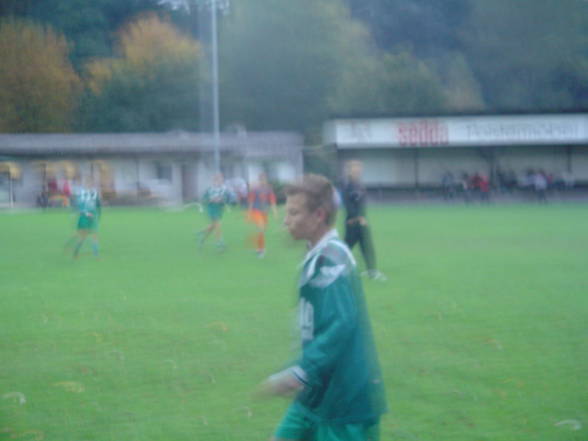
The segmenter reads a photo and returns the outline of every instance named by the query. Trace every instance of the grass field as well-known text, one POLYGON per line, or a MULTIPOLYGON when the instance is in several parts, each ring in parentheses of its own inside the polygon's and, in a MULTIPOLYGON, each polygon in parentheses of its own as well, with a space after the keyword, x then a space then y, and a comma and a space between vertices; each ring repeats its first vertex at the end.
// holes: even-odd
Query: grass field
MULTIPOLYGON (((0 214, 0 440, 97 441, 267 440, 288 402, 281 400, 258 401, 251 396, 257 383, 292 358, 296 270, 305 249, 291 242, 275 221, 270 227, 267 258, 259 260, 244 244, 248 229, 238 209, 226 214, 225 226, 228 249, 221 255, 211 243, 197 252, 193 233, 207 222, 196 210, 176 211, 105 209, 101 226, 101 260, 86 254, 76 261, 63 254, 63 245, 73 231, 74 218, 67 212, 0 214)), ((391 410, 382 421, 382 441, 405 440, 448 441, 588 441, 588 205, 442 206, 373 206, 370 212, 381 269, 390 277, 386 283, 365 280, 364 284, 383 367, 391 410)))

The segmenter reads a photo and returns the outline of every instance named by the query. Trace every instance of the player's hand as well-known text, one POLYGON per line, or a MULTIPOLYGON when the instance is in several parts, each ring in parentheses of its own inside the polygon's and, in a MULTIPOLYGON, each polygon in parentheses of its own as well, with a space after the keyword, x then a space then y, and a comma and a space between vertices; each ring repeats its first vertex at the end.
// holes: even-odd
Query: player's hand
POLYGON ((278 373, 271 376, 259 385, 256 394, 259 397, 282 396, 287 397, 292 395, 304 387, 291 373, 284 371, 279 373, 278 373))
POLYGON ((358 221, 361 226, 367 226, 368 224, 368 223, 365 217, 362 216, 358 218, 358 221))

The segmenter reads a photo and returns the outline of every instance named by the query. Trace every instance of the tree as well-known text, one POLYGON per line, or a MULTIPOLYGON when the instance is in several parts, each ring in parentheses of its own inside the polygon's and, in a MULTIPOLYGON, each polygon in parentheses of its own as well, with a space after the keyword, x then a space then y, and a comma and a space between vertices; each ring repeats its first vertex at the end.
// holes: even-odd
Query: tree
POLYGON ((135 16, 146 11, 163 11, 157 0, 51 0, 1 0, 0 5, 0 16, 16 16, 51 25, 53 29, 63 33, 71 44, 71 50, 70 57, 75 67, 79 68, 89 59, 97 57, 107 57, 112 55, 115 31, 135 16))
POLYGON ((179 32, 168 22, 153 14, 138 17, 119 31, 117 51, 119 58, 98 59, 87 64, 85 77, 87 86, 87 90, 82 102, 78 129, 84 131, 114 132, 127 131, 161 131, 173 129, 195 129, 198 125, 198 62, 200 55, 200 49, 197 42, 179 32))
MULTIPOLYGON (((463 42, 461 38, 464 26, 468 24, 472 8, 472 0, 343 0, 349 5, 353 16, 367 24, 378 47, 394 56, 398 53, 398 47, 404 54, 411 54, 415 63, 426 63, 425 70, 422 65, 418 70, 422 73, 426 70, 435 77, 438 87, 443 89, 444 100, 443 111, 479 111, 485 109, 485 104, 477 78, 474 74, 468 58, 463 55, 463 42)), ((430 102, 418 113, 425 113, 431 110, 430 102)), ((409 83, 414 80, 407 76, 409 83)))
POLYGON ((0 4, 0 17, 11 17, 27 15, 32 7, 34 0, 3 0, 0 4))
POLYGON ((51 29, 32 22, 18 19, 5 19, 0 22, 0 100, 0 132, 48 132, 69 131, 71 122, 71 114, 80 91, 80 80, 70 64, 68 56, 68 44, 64 37, 51 29))
POLYGON ((468 60, 461 51, 448 51, 443 54, 439 54, 433 59, 427 59, 426 63, 430 66, 431 71, 435 73, 441 81, 443 92, 445 99, 445 110, 455 112, 481 112, 486 110, 486 103, 483 96, 481 86, 468 60))
POLYGON ((588 2, 577 0, 522 0, 515 2, 504 0, 496 0, 491 2, 475 2, 469 25, 463 29, 462 40, 465 53, 482 87, 485 101, 495 111, 569 109, 584 107, 588 104, 585 85, 588 80, 588 75, 582 67, 588 63, 588 38, 586 32, 588 25, 588 2))
POLYGON ((353 16, 366 23, 377 45, 384 50, 392 50, 399 45, 411 48, 412 52, 421 57, 430 57, 448 51, 456 51, 461 47, 460 28, 468 21, 472 0, 343 0, 351 9, 353 16))
POLYGON ((352 20, 347 9, 338 0, 285 2, 281 0, 255 0, 245 5, 237 3, 233 5, 229 16, 224 18, 220 40, 221 104, 223 123, 242 122, 250 129, 263 130, 287 129, 307 132, 317 130, 330 113, 328 99, 337 88, 342 74, 350 63, 358 62, 371 51, 367 35, 363 27, 352 20))
POLYGON ((330 106, 333 112, 347 114, 376 114, 393 115, 427 113, 431 114, 444 110, 446 100, 440 80, 425 64, 406 51, 400 51, 394 54, 390 53, 381 53, 363 61, 364 63, 351 66, 344 72, 336 94, 331 99, 330 106))

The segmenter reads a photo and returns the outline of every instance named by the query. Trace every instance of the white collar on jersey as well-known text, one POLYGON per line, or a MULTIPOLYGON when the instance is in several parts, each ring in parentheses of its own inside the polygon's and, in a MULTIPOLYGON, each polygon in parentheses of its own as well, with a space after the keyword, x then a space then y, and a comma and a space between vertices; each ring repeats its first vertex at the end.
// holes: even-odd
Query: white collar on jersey
POLYGON ((339 237, 338 233, 336 229, 332 229, 326 233, 307 253, 305 257, 300 266, 302 267, 324 247, 330 240, 334 239, 338 239, 339 237))
MULTIPOLYGON (((309 250, 299 268, 303 268, 307 266, 304 277, 308 280, 314 274, 315 266, 321 251, 328 243, 332 243, 335 245, 340 247, 347 255, 352 266, 355 267, 356 263, 354 258, 350 250, 344 243, 340 241, 336 230, 332 229, 323 236, 311 250, 309 250)), ((329 283, 336 279, 340 273, 344 270, 345 265, 337 265, 336 267, 326 270, 329 274, 329 283)))

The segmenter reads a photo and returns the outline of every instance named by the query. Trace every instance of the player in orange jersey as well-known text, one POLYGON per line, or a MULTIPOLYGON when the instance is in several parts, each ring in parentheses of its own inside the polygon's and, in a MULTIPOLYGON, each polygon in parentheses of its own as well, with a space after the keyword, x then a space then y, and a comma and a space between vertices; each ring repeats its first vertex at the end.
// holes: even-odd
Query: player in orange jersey
POLYGON ((275 217, 277 217, 276 198, 272 188, 267 179, 267 175, 263 172, 259 174, 259 182, 250 189, 248 196, 248 219, 256 226, 256 231, 251 239, 254 244, 258 257, 261 258, 265 256, 265 233, 268 222, 268 213, 270 206, 275 217))

